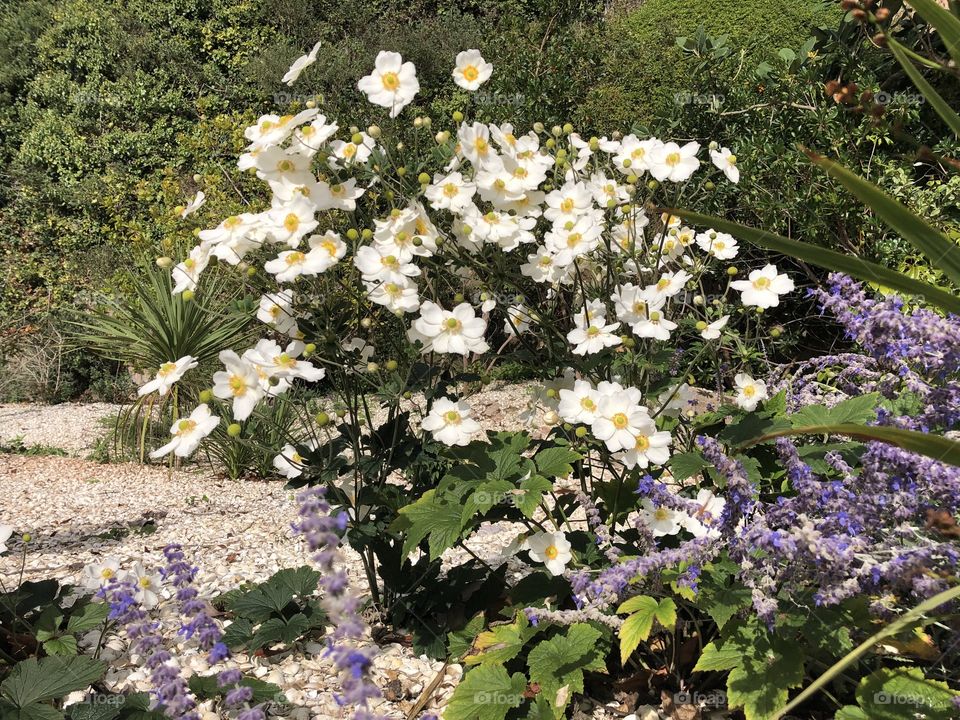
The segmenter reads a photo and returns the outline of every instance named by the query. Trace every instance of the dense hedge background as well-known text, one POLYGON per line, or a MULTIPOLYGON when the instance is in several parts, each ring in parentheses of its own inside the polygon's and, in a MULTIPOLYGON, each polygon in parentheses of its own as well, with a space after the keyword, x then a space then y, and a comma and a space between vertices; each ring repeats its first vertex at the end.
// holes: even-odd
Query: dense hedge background
MULTIPOLYGON (((799 154, 798 143, 813 146, 869 173, 919 209, 956 206, 960 189, 942 173, 914 167, 895 140, 895 123, 878 124, 831 101, 822 91, 824 80, 843 75, 869 88, 891 77, 889 60, 842 23, 837 3, 814 0, 619 1, 471 0, 464 2, 364 0, 348 4, 333 0, 25 0, 0 10, 0 244, 4 279, 0 292, 0 361, 7 379, 33 373, 35 380, 0 383, 0 397, 65 399, 124 375, 122 368, 100 366, 88 357, 67 354, 62 321, 73 312, 98 305, 102 296, 125 293, 135 261, 165 253, 177 258, 193 241, 191 230, 256 202, 261 184, 235 172, 235 158, 244 144, 241 130, 261 113, 296 108, 311 98, 322 98, 321 109, 345 128, 370 124, 370 107, 354 87, 380 49, 395 49, 416 64, 423 92, 401 118, 412 141, 417 141, 409 119, 421 113, 447 127, 456 108, 476 119, 510 121, 520 127, 571 120, 583 135, 634 128, 676 138, 713 138, 736 149, 746 173, 740 187, 717 189, 715 210, 747 223, 887 258, 902 266, 912 261, 799 154), (455 52, 478 47, 497 70, 479 94, 467 94, 448 80, 455 52), (319 39, 324 41, 317 61, 291 90, 279 81, 289 63, 319 39), (209 203, 191 226, 175 219, 174 210, 202 187, 209 203), (722 108, 675 102, 676 94, 723 97, 722 108), (817 51, 806 53, 803 43, 816 34, 817 51), (683 50, 677 36, 700 39, 683 50), (795 48, 793 60, 780 49, 795 48)), ((917 121, 920 108, 898 108, 901 120, 917 121)), ((936 127, 921 142, 936 144, 936 127)))

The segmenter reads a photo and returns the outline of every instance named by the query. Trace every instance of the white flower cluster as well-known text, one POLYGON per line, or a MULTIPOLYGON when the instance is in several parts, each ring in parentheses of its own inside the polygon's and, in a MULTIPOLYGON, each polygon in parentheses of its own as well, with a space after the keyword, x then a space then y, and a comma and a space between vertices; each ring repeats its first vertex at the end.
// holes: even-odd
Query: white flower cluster
MULTIPOLYGON (((214 376, 213 395, 231 401, 234 420, 245 420, 262 399, 284 392, 295 378, 315 382, 325 373, 305 360, 294 285, 330 271, 347 258, 360 274, 367 300, 399 317, 412 316, 406 337, 424 353, 466 356, 488 352, 488 315, 498 304, 487 298, 479 308, 459 299, 445 308, 427 268, 441 267, 483 283, 482 261, 468 262, 493 247, 495 253, 516 254, 515 266, 550 297, 570 296, 578 309, 561 318, 572 355, 592 355, 623 344, 628 332, 638 341, 671 341, 682 320, 693 319, 703 341, 722 339, 730 315, 716 316, 700 296, 687 300, 711 262, 736 259, 739 249, 735 237, 710 230, 698 233, 675 217, 662 216, 651 233, 651 219, 633 198, 639 181, 685 183, 701 168, 699 143, 679 144, 634 136, 586 139, 556 127, 542 143, 543 128, 520 135, 510 124, 461 123, 454 138, 444 131, 436 137, 451 158, 441 172, 421 176, 421 192, 398 202, 369 232, 348 234, 347 242, 333 229, 322 231, 321 222, 335 225, 340 213, 353 213, 366 193, 384 181, 386 149, 377 145, 379 130, 355 131, 346 139, 336 138, 340 126, 312 107, 292 115, 264 115, 243 133, 249 142, 237 168, 254 172, 271 188, 270 207, 229 217, 199 234, 200 243, 173 271, 176 293, 193 290, 212 257, 236 266, 253 252, 279 248, 263 265, 280 287, 262 296, 257 317, 276 332, 292 339, 286 348, 267 338, 240 355, 229 349, 219 355, 226 369, 214 376), (602 297, 583 278, 613 277, 602 297)), ((665 463, 669 456, 670 434, 659 430, 637 389, 580 380, 562 391, 558 411, 565 421, 584 425, 629 467, 665 463)), ((396 53, 380 52, 372 72, 357 83, 370 101, 396 116, 420 90, 415 67, 396 53)), ((447 445, 463 444, 481 430, 463 401, 437 400, 421 426, 447 445)), ((794 283, 769 265, 732 284, 745 306, 774 307, 794 283)), ((201 408, 171 429, 174 439, 157 453, 189 454, 216 419, 201 408)), ((458 54, 452 76, 460 87, 473 91, 491 77, 492 68, 475 49, 458 54)), ((532 331, 542 317, 520 299, 505 309, 507 338, 532 331)), ((188 357, 165 364, 141 393, 164 392, 196 362, 188 357)), ((711 162, 734 183, 740 178, 734 154, 711 143, 711 162)), ((315 60, 319 45, 294 63, 284 80, 290 84, 315 60)), ((684 385, 672 394, 665 415, 686 401, 684 385)), ((738 382, 742 401, 751 390, 738 382)), ((749 398, 764 397, 755 384, 749 398)), ((191 213, 203 202, 199 196, 191 205, 191 213)))

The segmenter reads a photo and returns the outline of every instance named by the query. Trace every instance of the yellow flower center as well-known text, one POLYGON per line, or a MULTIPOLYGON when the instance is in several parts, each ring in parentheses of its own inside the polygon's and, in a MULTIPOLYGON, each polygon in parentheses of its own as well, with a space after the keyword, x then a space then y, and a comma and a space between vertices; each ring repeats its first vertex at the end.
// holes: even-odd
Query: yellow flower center
POLYGON ((292 172, 295 168, 294 164, 290 159, 285 159, 278 162, 277 167, 277 171, 282 172, 292 172))
POLYGON ((666 164, 672 167, 678 164, 682 160, 680 153, 674 152, 667 155, 665 159, 666 164))
POLYGON ((521 166, 515 169, 513 175, 518 178, 524 178, 528 176, 528 170, 521 166))
POLYGON ((242 219, 238 216, 231 216, 224 220, 223 225, 225 229, 231 230, 237 227, 242 223, 242 219))
POLYGON ((655 519, 659 521, 664 521, 669 519, 669 512, 667 508, 659 507, 655 510, 654 515, 655 519))
POLYGON ((342 149, 342 153, 344 157, 348 159, 353 158, 356 154, 358 149, 356 145, 352 143, 347 143, 342 149))
POLYGON ((574 247, 579 244, 582 239, 582 235, 579 233, 571 233, 567 239, 567 243, 568 247, 574 247))
POLYGON ((550 545, 545 549, 544 554, 549 560, 553 560, 557 558, 559 554, 558 548, 554 545, 550 545))
POLYGON ((589 397, 584 397, 580 402, 581 407, 586 410, 590 411, 594 411, 597 407, 595 402, 589 397))
POLYGON ((100 573, 100 575, 103 579, 108 580, 115 576, 115 572, 110 568, 103 568, 100 573))
POLYGON ((663 278, 658 281, 657 285, 657 289, 661 291, 667 288, 670 284, 670 280, 663 278))
POLYGON ((745 397, 750 398, 752 397, 757 393, 755 385, 748 385, 742 389, 743 393, 745 397))
POLYGON ((288 253, 285 259, 286 264, 289 266, 300 264, 304 262, 306 256, 303 252, 297 251, 292 252, 288 253))
POLYGON ((758 290, 763 290, 768 288, 771 284, 771 280, 766 277, 760 277, 753 281, 753 287, 758 290))
POLYGON ((445 421, 449 424, 459 424, 461 421, 461 416, 459 412, 455 410, 450 410, 445 412, 443 416, 445 421))
POLYGON ((623 429, 628 426, 629 422, 627 415, 623 413, 615 413, 611 419, 611 421, 617 429, 623 429))
POLYGON ((720 251, 724 250, 726 246, 726 244, 722 241, 715 241, 714 244, 714 249, 720 251))
POLYGON ((399 267, 399 261, 394 255, 389 255, 382 258, 381 262, 383 266, 393 269, 399 267))
POLYGON ((291 368, 296 366, 297 360, 286 353, 281 353, 281 354, 273 358, 274 364, 281 367, 291 368))
POLYGON ((464 78, 467 82, 472 82, 478 79, 479 75, 479 70, 473 65, 468 65, 461 71, 464 78))
POLYGON ((289 213, 284 220, 283 225, 286 230, 291 233, 295 232, 298 228, 300 223, 300 218, 294 213, 289 213))
POLYGON ((506 183, 505 182, 502 178, 498 178, 498 179, 494 181, 494 185, 497 189, 502 190, 506 187, 506 183))
POLYGON ((634 313, 639 314, 645 314, 647 307, 646 303, 641 301, 635 301, 632 307, 634 313))
POLYGON ((447 182, 443 187, 443 194, 448 198, 452 198, 458 195, 459 190, 456 184, 451 182, 447 182))
POLYGON ((392 92, 396 92, 400 86, 399 76, 394 72, 386 72, 381 77, 381 81, 385 90, 392 92))
POLYGON ((482 137, 478 137, 475 141, 475 144, 474 144, 476 152, 480 155, 486 155, 489 149, 489 144, 486 139, 482 137))
POLYGON ((386 283, 383 287, 386 293, 391 296, 396 297, 400 296, 402 293, 401 287, 394 283, 386 283))
POLYGON ((141 588, 149 588, 152 584, 150 578, 144 577, 139 579, 138 583, 141 588))
POLYGON ((639 435, 636 439, 635 448, 639 451, 645 451, 650 448, 650 443, 648 437, 643 435, 639 435))
POLYGON ((574 207, 574 201, 571 197, 563 200, 560 204, 560 208, 562 212, 567 213, 571 212, 574 207))
POLYGON ((641 147, 638 147, 631 152, 631 159, 635 160, 643 158, 645 155, 645 149, 641 147))
POLYGON ((177 430, 176 434, 179 435, 192 432, 197 426, 196 422, 190 419, 181 419, 177 424, 177 430))
POLYGON ((460 320, 454 317, 451 317, 446 320, 444 324, 448 332, 454 333, 459 332, 462 327, 462 324, 460 320))
POLYGON ((595 337, 600 334, 600 329, 594 326, 590 326, 587 330, 586 333, 588 337, 595 337))
POLYGON ((246 393, 247 389, 246 381, 244 377, 240 375, 232 375, 229 380, 228 384, 234 396, 240 397, 246 393))
POLYGON ((176 363, 170 362, 166 362, 159 367, 158 376, 165 377, 175 371, 177 367, 176 363))

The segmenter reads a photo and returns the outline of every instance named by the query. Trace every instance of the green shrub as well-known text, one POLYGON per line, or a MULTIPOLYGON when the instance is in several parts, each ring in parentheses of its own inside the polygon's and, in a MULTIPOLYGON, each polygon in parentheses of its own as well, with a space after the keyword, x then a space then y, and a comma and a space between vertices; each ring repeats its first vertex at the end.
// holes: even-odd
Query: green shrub
POLYGON ((684 0, 647 0, 637 8, 620 14, 607 25, 604 43, 611 49, 605 56, 598 83, 594 86, 580 110, 580 122, 609 130, 637 123, 650 123, 655 117, 672 115, 677 94, 692 93, 691 76, 695 62, 684 54, 676 43, 677 38, 693 36, 701 25, 708 34, 715 36, 727 35, 730 46, 742 51, 745 62, 752 64, 775 56, 780 47, 801 45, 818 25, 837 26, 841 17, 837 4, 810 0, 788 3, 771 0, 715 0, 709 3, 684 0))

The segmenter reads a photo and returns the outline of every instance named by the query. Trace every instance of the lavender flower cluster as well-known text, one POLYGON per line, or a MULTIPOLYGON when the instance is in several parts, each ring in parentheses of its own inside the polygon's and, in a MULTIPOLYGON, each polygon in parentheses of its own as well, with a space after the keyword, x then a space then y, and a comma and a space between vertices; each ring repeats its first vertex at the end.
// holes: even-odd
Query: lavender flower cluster
MULTIPOLYGON (((581 606, 606 607, 620 599, 639 575, 651 580, 662 570, 686 564, 684 582, 695 589, 698 570, 722 552, 739 565, 739 581, 752 591, 753 609, 767 624, 774 624, 783 598, 810 598, 818 605, 832 605, 858 594, 886 598, 873 607, 880 614, 896 599, 926 598, 946 588, 959 571, 960 547, 952 536, 930 522, 930 517, 955 517, 960 508, 960 468, 877 441, 865 444, 854 468, 837 452, 825 453, 826 471, 817 472, 803 460, 792 440, 780 438, 775 446, 791 490, 769 500, 761 498, 742 464, 727 455, 715 439, 698 436, 697 449, 725 480, 725 504, 717 536, 688 540, 673 548, 659 548, 596 574, 580 572, 571 579, 581 606)), ((842 398, 875 392, 893 400, 905 391, 915 394, 922 409, 915 417, 895 415, 878 407, 876 422, 923 431, 950 429, 960 422, 960 319, 922 310, 908 311, 898 298, 872 299, 859 284, 842 275, 831 275, 828 291, 816 291, 826 311, 835 314, 850 338, 860 344, 865 353, 824 356, 805 363, 796 375, 779 379, 779 389, 786 389, 790 411, 814 402, 830 404, 842 398)), ((638 493, 679 512, 690 512, 689 502, 647 475, 640 481, 638 493)))
POLYGON ((325 498, 326 488, 315 487, 298 494, 300 520, 293 526, 295 531, 303 536, 323 574, 319 583, 324 591, 322 603, 334 627, 328 639, 328 653, 341 676, 341 693, 334 698, 340 706, 354 705, 353 720, 382 720, 382 716, 370 712, 368 701, 382 694, 369 676, 374 652, 371 648, 359 648, 356 643, 362 638, 366 626, 359 614, 360 600, 351 590, 339 549, 342 534, 346 529, 348 517, 345 511, 334 511, 325 498))

